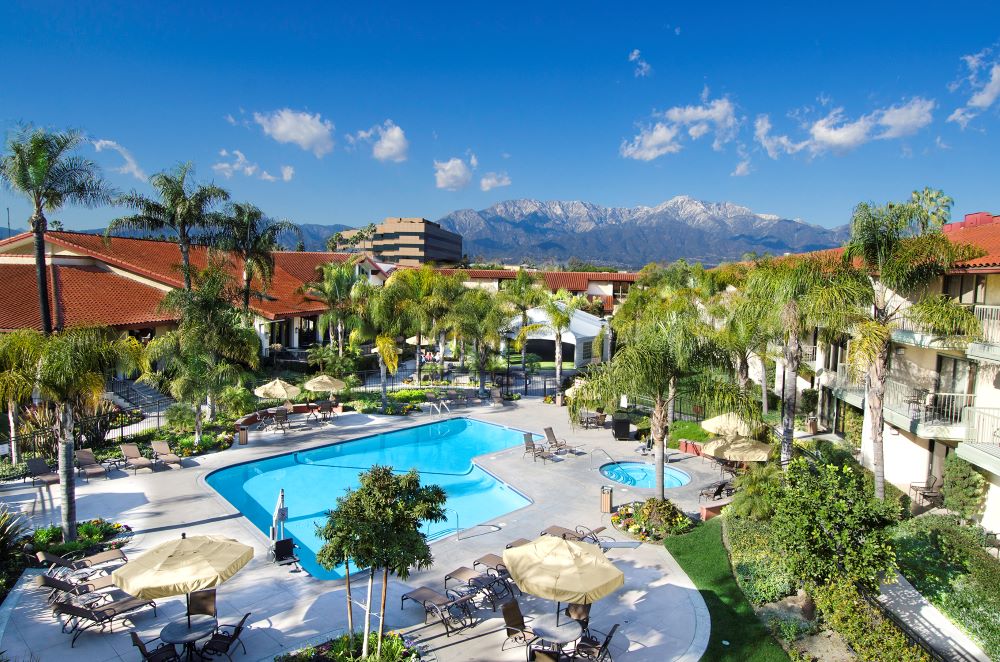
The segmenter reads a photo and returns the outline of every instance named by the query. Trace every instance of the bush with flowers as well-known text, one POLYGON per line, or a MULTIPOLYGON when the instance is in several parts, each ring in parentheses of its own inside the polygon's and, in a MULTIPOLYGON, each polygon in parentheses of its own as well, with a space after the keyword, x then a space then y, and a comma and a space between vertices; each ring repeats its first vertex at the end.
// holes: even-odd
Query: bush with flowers
POLYGON ((22 541, 32 547, 32 552, 44 551, 60 555, 86 555, 109 549, 121 548, 131 539, 132 530, 128 525, 99 518, 78 522, 77 528, 77 540, 70 542, 64 542, 61 527, 57 525, 39 528, 22 541))
POLYGON ((611 520, 614 527, 641 541, 658 541, 669 536, 682 534, 690 530, 694 524, 688 516, 669 500, 665 499, 650 498, 643 502, 634 502, 621 505, 612 515, 611 520))

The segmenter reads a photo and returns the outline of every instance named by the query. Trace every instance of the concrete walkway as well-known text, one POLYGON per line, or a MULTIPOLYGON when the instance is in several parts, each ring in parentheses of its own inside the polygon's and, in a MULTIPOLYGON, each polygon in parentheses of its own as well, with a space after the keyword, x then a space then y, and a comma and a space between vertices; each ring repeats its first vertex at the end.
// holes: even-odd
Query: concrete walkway
MULTIPOLYGON (((205 476, 215 469, 288 451, 304 449, 434 420, 427 415, 405 418, 347 414, 331 427, 299 421, 289 433, 252 433, 249 445, 185 461, 185 468, 133 475, 117 472, 112 479, 78 484, 78 518, 103 517, 130 523, 136 534, 126 551, 132 556, 181 533, 227 535, 255 546, 255 560, 219 589, 218 605, 221 623, 233 623, 249 611, 252 629, 244 635, 249 654, 235 659, 264 660, 319 640, 346 628, 344 582, 317 580, 304 573, 290 573, 267 562, 268 538, 204 483, 205 476)), ((534 503, 496 520, 432 543, 435 565, 427 571, 413 573, 406 584, 391 579, 387 595, 387 628, 411 632, 441 662, 468 660, 523 660, 523 647, 500 652, 504 636, 502 618, 488 609, 478 611, 479 623, 459 635, 445 637, 441 624, 424 625, 420 607, 400 608, 400 596, 414 585, 442 588, 444 574, 488 552, 501 552, 508 541, 518 537, 533 538, 549 524, 611 526, 599 508, 600 486, 608 482, 597 470, 604 458, 598 447, 620 460, 641 459, 634 452, 637 442, 614 441, 610 429, 586 430, 570 428, 565 410, 529 398, 500 408, 474 407, 458 414, 539 433, 545 425, 584 447, 585 453, 545 464, 523 457, 519 447, 477 458, 476 462, 526 494, 534 503)), ((634 550, 614 550, 608 554, 625 573, 626 586, 593 607, 591 624, 603 632, 616 623, 621 625, 612 647, 615 659, 643 661, 698 660, 706 649, 710 628, 709 616, 702 597, 662 546, 649 544, 634 550)), ((28 588, 0 639, 0 647, 12 659, 132 660, 138 657, 128 638, 128 627, 116 627, 114 633, 84 633, 73 649, 46 607, 41 591, 28 588)), ((697 513, 699 489, 719 476, 708 461, 675 453, 670 464, 693 476, 689 486, 669 490, 671 498, 688 513, 697 513)), ((158 614, 140 612, 133 621, 142 639, 154 638, 166 623, 184 614, 183 597, 158 601, 158 614)), ((15 487, 0 494, 0 499, 25 511, 35 504, 34 525, 58 522, 58 504, 41 507, 31 488, 15 487)), ((528 596, 519 599, 528 617, 553 612, 555 604, 528 596)), ((616 485, 616 502, 647 498, 653 491, 616 485)), ((354 583, 355 600, 363 594, 363 583, 354 583)), ((331 508, 338 493, 330 492, 331 508)), ((363 615, 355 609, 356 624, 363 615)))

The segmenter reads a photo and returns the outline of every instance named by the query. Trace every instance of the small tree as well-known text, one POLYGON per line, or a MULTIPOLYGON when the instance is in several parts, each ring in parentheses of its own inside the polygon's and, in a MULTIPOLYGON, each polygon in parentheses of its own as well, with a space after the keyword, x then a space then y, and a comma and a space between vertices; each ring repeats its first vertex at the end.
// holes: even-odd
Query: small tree
POLYGON ((982 511, 986 488, 985 478, 969 463, 954 453, 950 453, 945 461, 943 489, 944 504, 947 509, 956 513, 963 521, 970 521, 976 519, 982 511))
POLYGON ((840 576, 844 576, 874 590, 883 576, 891 573, 897 565, 886 528, 898 520, 899 512, 895 503, 875 499, 866 487, 862 476, 851 468, 825 464, 811 465, 798 457, 788 465, 785 487, 777 503, 773 521, 778 539, 782 541, 792 572, 809 585, 823 585, 840 576))

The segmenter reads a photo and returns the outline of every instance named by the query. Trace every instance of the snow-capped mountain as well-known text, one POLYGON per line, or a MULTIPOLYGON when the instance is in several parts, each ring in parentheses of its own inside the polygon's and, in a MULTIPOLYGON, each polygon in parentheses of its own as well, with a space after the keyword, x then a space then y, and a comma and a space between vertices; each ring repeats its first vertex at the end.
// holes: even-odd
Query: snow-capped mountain
POLYGON ((611 208, 580 201, 542 201, 526 199, 504 201, 482 210, 458 210, 439 220, 443 227, 463 235, 465 253, 490 260, 517 262, 525 258, 565 260, 571 257, 603 264, 626 267, 638 267, 653 261, 670 261, 680 258, 712 264, 739 258, 749 252, 779 254, 828 248, 841 245, 847 239, 847 226, 832 229, 767 214, 758 214, 746 207, 727 202, 715 203, 700 201, 687 196, 677 196, 654 207, 611 208))

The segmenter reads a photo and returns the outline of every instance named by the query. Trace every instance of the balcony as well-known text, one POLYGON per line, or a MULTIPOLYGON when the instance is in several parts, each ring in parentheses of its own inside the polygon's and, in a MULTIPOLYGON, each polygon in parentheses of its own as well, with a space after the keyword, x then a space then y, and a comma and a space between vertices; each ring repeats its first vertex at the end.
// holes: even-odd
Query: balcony
POLYGON ((980 340, 969 344, 966 350, 969 358, 995 363, 1000 363, 1000 306, 986 305, 975 305, 972 310, 982 326, 982 336, 980 340))
POLYGON ((964 443, 960 443, 957 448, 958 456, 975 465, 996 475, 1000 475, 1000 409, 994 408, 977 408, 969 412, 968 418, 969 422, 967 439, 964 443))
MULTIPOLYGON (((800 346, 802 355, 800 359, 804 362, 810 362, 815 361, 817 349, 816 345, 808 345, 802 344, 800 346)), ((783 357, 784 347, 785 346, 774 343, 768 343, 768 352, 778 357, 779 359, 783 357)))
POLYGON ((865 378, 863 374, 858 374, 851 370, 847 364, 838 364, 836 374, 831 383, 830 386, 835 396, 853 406, 859 408, 863 408, 865 385, 865 378))

